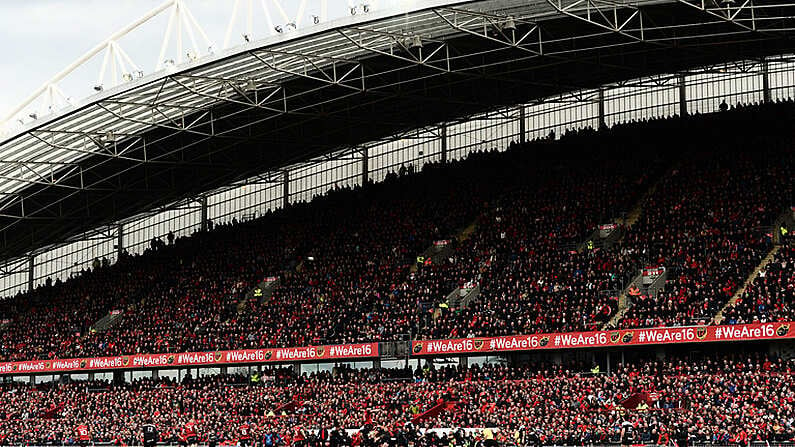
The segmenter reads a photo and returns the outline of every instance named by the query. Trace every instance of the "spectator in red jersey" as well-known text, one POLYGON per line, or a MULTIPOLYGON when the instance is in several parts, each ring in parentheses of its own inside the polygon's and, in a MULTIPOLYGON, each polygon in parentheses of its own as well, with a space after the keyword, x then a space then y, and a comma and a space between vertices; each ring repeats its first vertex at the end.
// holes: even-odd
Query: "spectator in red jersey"
POLYGON ((79 424, 75 429, 76 439, 78 440, 78 444, 82 447, 88 446, 91 442, 91 437, 88 425, 84 424, 79 424))
POLYGON ((183 427, 180 437, 183 442, 190 447, 194 447, 198 445, 199 441, 199 437, 196 428, 196 423, 194 419, 190 419, 183 427))
POLYGON ((292 444, 296 447, 304 447, 306 444, 306 436, 305 432, 301 426, 297 426, 294 430, 294 434, 292 438, 292 444))
POLYGON ((238 441, 238 445, 241 447, 250 447, 251 445, 252 437, 251 432, 252 428, 248 423, 244 423, 239 427, 238 434, 239 432, 238 441))

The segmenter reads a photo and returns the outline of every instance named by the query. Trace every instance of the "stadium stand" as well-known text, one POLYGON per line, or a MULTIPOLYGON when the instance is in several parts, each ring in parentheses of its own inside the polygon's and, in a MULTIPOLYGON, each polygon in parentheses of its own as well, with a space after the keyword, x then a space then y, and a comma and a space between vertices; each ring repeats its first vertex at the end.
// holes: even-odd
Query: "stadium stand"
MULTIPOLYGON (((792 154, 783 130, 765 136, 765 149, 742 155, 743 147, 761 139, 752 135, 708 139, 686 130, 707 124, 719 131, 749 117, 761 121, 791 108, 788 103, 728 111, 719 115, 621 125, 600 133, 584 131, 565 136, 559 141, 538 141, 500 153, 479 153, 462 162, 429 165, 420 174, 407 167, 381 183, 354 190, 341 189, 307 204, 298 204, 245 224, 223 226, 168 243, 155 239, 144 255, 125 257, 112 266, 101 263, 75 278, 43 287, 10 300, 1 312, 12 322, 0 335, 0 358, 11 360, 230 349, 391 340, 403 337, 438 338, 599 329, 618 309, 617 296, 641 267, 665 266, 672 274, 657 297, 635 296, 619 323, 621 327, 675 326, 709 322, 771 249, 770 225, 792 195, 792 154), (615 223, 644 196, 640 220, 613 246, 583 248, 583 243, 600 223, 615 223), (416 256, 440 238, 454 240, 456 248, 441 262, 416 268, 416 256), (467 284, 480 286, 480 296, 465 308, 450 309, 445 300, 452 290, 467 284), (283 279, 269 300, 245 299, 247 292, 269 274, 283 279), (99 333, 90 329, 93 323, 117 308, 124 313, 119 322, 99 333), (634 135, 656 136, 648 150, 630 157, 634 135), (686 164, 670 150, 664 158, 659 148, 676 144, 689 157, 686 164), (554 152, 580 155, 581 159, 563 164, 554 152), (455 236, 474 221, 476 230, 459 242, 455 236), (657 187, 647 198, 652 182, 657 187)), ((751 315, 731 317, 733 321, 750 321, 751 315)))
MULTIPOLYGON (((666 439, 685 435, 691 443, 717 444, 791 440, 795 433, 791 399, 793 362, 757 354, 734 353, 703 356, 674 356, 661 360, 639 359, 621 365, 612 373, 591 373, 591 366, 580 362, 557 364, 534 362, 518 366, 433 367, 432 363, 416 370, 356 370, 339 367, 330 372, 298 376, 289 369, 266 370, 258 383, 241 376, 186 377, 183 381, 142 379, 128 384, 93 382, 56 383, 36 386, 16 384, 2 386, 3 407, 0 411, 0 442, 5 445, 69 443, 75 436, 74 427, 86 423, 95 442, 135 443, 133 430, 151 417, 165 442, 178 442, 179 431, 190 421, 195 420, 201 437, 219 442, 239 439, 241 426, 252 427, 255 440, 276 433, 289 446, 302 430, 320 435, 345 429, 366 428, 353 436, 374 439, 338 440, 337 445, 360 445, 401 444, 423 437, 419 429, 451 427, 490 428, 498 431, 501 441, 525 445, 582 445, 618 442, 622 422, 628 421, 635 426, 636 443, 667 445, 666 439)), ((340 432, 331 436, 348 437, 340 432)))

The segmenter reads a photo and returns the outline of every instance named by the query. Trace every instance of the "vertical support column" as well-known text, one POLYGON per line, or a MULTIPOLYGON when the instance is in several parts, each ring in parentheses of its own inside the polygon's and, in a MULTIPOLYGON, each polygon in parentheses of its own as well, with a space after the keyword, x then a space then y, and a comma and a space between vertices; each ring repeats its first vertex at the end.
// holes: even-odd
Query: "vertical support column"
POLYGON ((35 259, 34 255, 29 257, 28 268, 28 291, 33 291, 34 287, 34 275, 35 259))
POLYGON ((367 184, 369 180, 369 148, 363 148, 361 153, 362 157, 361 162, 361 183, 363 186, 367 184))
POLYGON ((282 205, 284 209, 285 208, 289 205, 289 171, 285 170, 283 172, 283 201, 282 205))
POLYGON ((441 152, 441 162, 446 164, 447 160, 447 151, 448 147, 447 132, 447 128, 446 124, 441 124, 439 127, 440 142, 441 152))
POLYGON ((769 76, 768 63, 767 59, 763 57, 761 60, 761 69, 763 80, 763 103, 770 103, 771 101, 770 81, 769 76))
POLYGON ((606 366, 607 374, 610 375, 611 373, 611 358, 609 350, 606 354, 606 361, 607 365, 606 366))
POLYGON ((519 144, 523 144, 526 143, 526 109, 524 104, 518 106, 519 116, 519 144))
POLYGON ((679 73, 678 76, 679 100, 679 117, 686 117, 688 114, 687 106, 686 83, 685 73, 679 73))
POLYGON ((604 96, 604 90, 600 87, 598 90, 598 125, 600 130, 605 129, 606 127, 605 115, 604 96))
POLYGON ((156 369, 152 371, 152 379, 156 380, 159 379, 159 370, 156 369))
POLYGON ((119 223, 117 227, 117 240, 116 244, 117 254, 117 258, 121 258, 124 251, 124 243, 123 245, 124 237, 123 239, 124 233, 124 228, 123 224, 119 223))
POLYGON ((200 204, 201 222, 201 231, 205 233, 208 229, 208 215, 207 196, 201 196, 199 200, 200 204))
POLYGON ((460 356, 459 359, 459 366, 462 367, 467 368, 468 366, 468 357, 466 356, 460 356))

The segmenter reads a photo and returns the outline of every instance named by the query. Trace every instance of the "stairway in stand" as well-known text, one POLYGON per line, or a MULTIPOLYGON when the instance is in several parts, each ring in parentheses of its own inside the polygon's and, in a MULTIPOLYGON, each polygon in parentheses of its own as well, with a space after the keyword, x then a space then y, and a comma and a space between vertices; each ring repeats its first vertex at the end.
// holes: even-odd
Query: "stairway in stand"
POLYGON ((618 323, 629 308, 627 298, 629 289, 634 285, 634 281, 622 291, 618 298, 618 303, 616 312, 611 319, 602 326, 601 330, 607 330, 616 327, 618 323))
MULTIPOLYGON (((635 205, 627 214, 624 218, 617 219, 616 222, 624 227, 622 237, 635 225, 642 215, 646 203, 656 190, 658 186, 667 173, 658 178, 637 201, 635 205)), ((603 325, 602 330, 606 330, 615 327, 629 308, 628 297, 629 290, 636 284, 634 280, 623 289, 618 298, 617 311, 610 320, 603 325)))
POLYGON ((762 271, 774 258, 781 246, 779 245, 775 245, 768 254, 752 272, 748 276, 741 287, 736 291, 730 299, 715 316, 711 321, 715 324, 720 324, 724 319, 723 314, 725 310, 734 305, 743 294, 747 288, 757 277, 760 271, 762 271))

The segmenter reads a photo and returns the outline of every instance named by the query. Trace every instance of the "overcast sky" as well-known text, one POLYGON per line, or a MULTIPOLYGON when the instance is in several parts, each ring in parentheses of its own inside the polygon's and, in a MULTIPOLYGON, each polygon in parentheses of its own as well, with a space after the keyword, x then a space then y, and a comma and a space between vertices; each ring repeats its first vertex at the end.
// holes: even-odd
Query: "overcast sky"
MULTIPOLYGON (((164 0, 0 0, 0 46, 5 53, 0 64, 0 121, 14 107, 23 101, 35 90, 94 46, 115 32, 164 2, 164 0)), ((168 21, 168 14, 161 14, 118 42, 145 73, 151 73, 154 69, 168 21)), ((233 0, 186 0, 186 4, 217 48, 221 48, 232 14, 233 0)), ((58 85, 71 98, 83 98, 91 94, 99 76, 103 53, 58 85)), ((399 3, 421 3, 422 0, 328 0, 328 20, 349 15, 349 6, 369 3, 372 11, 396 8, 399 3)), ((253 24, 255 37, 265 37, 266 21, 261 4, 268 3, 274 23, 280 23, 279 14, 272 0, 254 0, 255 9, 253 24)), ((237 25, 231 41, 240 43, 246 28, 242 8, 238 13, 237 25)), ((286 15, 294 18, 301 0, 280 0, 286 15)), ((320 0, 308 0, 303 17, 320 13, 320 0)), ((176 51, 173 37, 169 53, 176 51)), ((312 19, 306 19, 304 25, 309 26, 312 19)), ((183 42, 188 42, 187 30, 183 42)))

